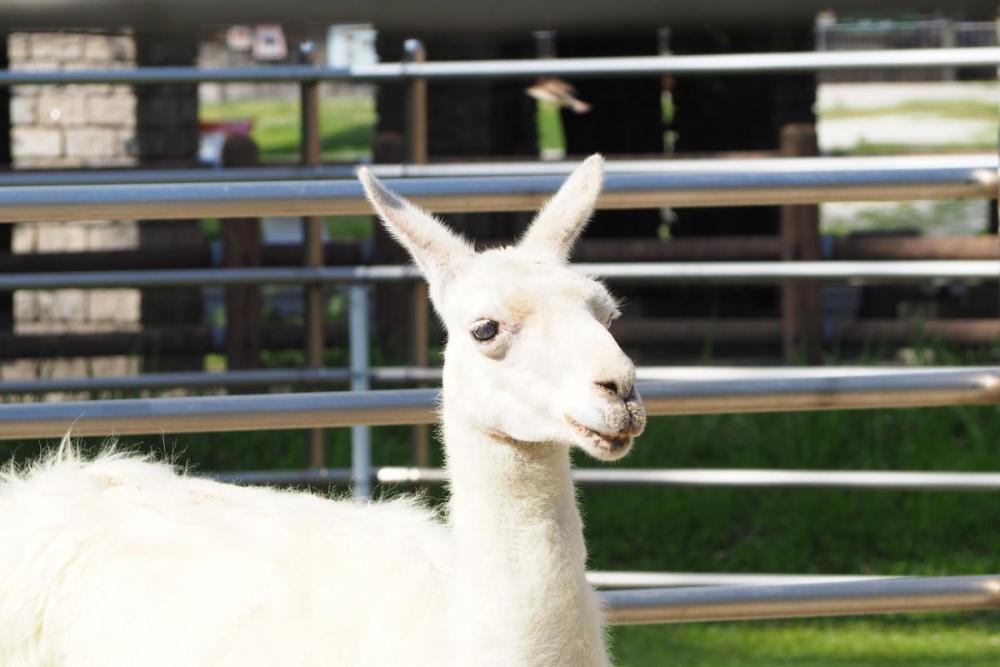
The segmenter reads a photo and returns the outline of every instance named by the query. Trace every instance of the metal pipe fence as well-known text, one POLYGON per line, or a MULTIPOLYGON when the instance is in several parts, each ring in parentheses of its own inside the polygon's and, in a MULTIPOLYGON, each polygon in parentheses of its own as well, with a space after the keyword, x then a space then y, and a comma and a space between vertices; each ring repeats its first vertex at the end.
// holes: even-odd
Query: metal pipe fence
MULTIPOLYGON (((316 387, 348 383, 354 377, 349 367, 328 368, 277 368, 210 372, 196 371, 149 373, 123 376, 102 376, 74 378, 0 379, 0 389, 5 395, 88 392, 122 392, 176 389, 246 388, 272 386, 316 387)), ((696 367, 673 366, 669 367, 638 367, 636 376, 641 380, 699 381, 703 380, 864 376, 876 371, 882 374, 953 372, 955 368, 943 367, 899 368, 885 367, 696 367)), ((370 367, 367 372, 370 382, 389 384, 427 382, 441 382, 441 367, 396 366, 392 367, 370 367)), ((962 367, 964 371, 990 373, 992 367, 962 367)))
MULTIPOLYGON (((433 423, 440 392, 431 388, 351 392, 84 401, 0 405, 0 439, 57 438, 71 431, 78 436, 130 435, 168 432, 179 433, 433 423)), ((869 375, 781 377, 695 381, 642 381, 639 385, 649 415, 677 415, 882 408, 903 408, 1000 403, 1000 368, 906 373, 873 373, 869 375)))
POLYGON ((595 587, 608 589, 663 588, 677 588, 731 586, 748 586, 831 583, 861 581, 869 581, 902 578, 898 576, 854 575, 824 575, 729 573, 618 571, 591 571, 587 573, 587 581, 595 587))
MULTIPOLYGON (((367 286, 355 285, 350 288, 350 338, 349 342, 351 386, 353 392, 364 392, 369 389, 370 373, 370 364, 368 315, 369 303, 367 286)), ((369 425, 357 425, 352 427, 351 440, 351 469, 353 481, 353 492, 355 497, 366 499, 371 496, 371 472, 372 468, 371 431, 369 425)))
MULTIPOLYGON (((910 169, 917 162, 933 168, 968 168, 989 170, 998 168, 998 156, 993 153, 955 155, 840 157, 833 158, 813 157, 626 159, 607 159, 603 170, 608 174, 654 173, 694 173, 705 174, 736 172, 812 172, 827 168, 867 170, 910 169)), ((314 165, 203 168, 193 169, 85 169, 0 172, 0 187, 130 184, 161 184, 257 181, 353 180, 358 164, 314 165)), ((579 161, 504 161, 421 164, 407 163, 365 165, 381 179, 525 176, 567 176, 579 165, 579 161)))
MULTIPOLYGON (((37 276, 3 276, 0 289, 57 289, 75 277, 94 287, 167 284, 246 284, 266 282, 307 284, 315 298, 324 282, 353 283, 351 369, 324 369, 252 371, 228 379, 249 384, 286 378, 296 382, 351 381, 351 392, 0 405, 0 439, 60 437, 70 429, 77 436, 352 426, 352 468, 307 470, 313 480, 355 482, 357 495, 367 496, 372 473, 367 427, 379 424, 426 424, 436 419, 437 390, 364 391, 381 370, 368 368, 365 288, 356 283, 415 279, 410 267, 310 267, 301 269, 176 272, 53 276, 41 287, 37 276)), ((966 156, 945 158, 769 160, 752 165, 729 161, 610 165, 601 208, 809 204, 823 202, 996 197, 998 182, 996 156, 966 156)), ((472 62, 401 62, 349 68, 299 66, 213 70, 183 68, 58 72, 0 72, 0 85, 106 83, 141 85, 211 81, 287 81, 312 92, 309 115, 318 108, 317 84, 321 81, 426 81, 455 79, 767 73, 926 67, 997 66, 1000 48, 895 51, 756 54, 472 62)), ((0 180, 0 222, 117 218, 259 217, 265 215, 312 216, 369 213, 356 182, 324 182, 335 173, 350 177, 349 167, 318 167, 316 135, 303 148, 309 166, 288 170, 225 170, 212 174, 136 174, 128 185, 104 175, 11 175, 0 180)), ((1000 607, 1000 578, 991 576, 908 579, 830 579, 810 584, 785 578, 780 586, 746 585, 604 592, 611 624, 678 622, 1000 607)), ((809 372, 741 377, 646 379, 640 385, 650 415, 1000 404, 1000 367, 825 375, 809 372)), ((515 165, 453 166, 380 168, 402 194, 437 212, 535 210, 558 185, 571 165, 515 165)), ((1000 486, 1000 475, 969 473, 886 473, 845 471, 577 470, 580 484, 631 483, 963 490, 992 490, 1000 486)), ((682 268, 618 265, 599 267, 591 271, 609 279, 666 281, 863 279, 882 280, 995 278, 998 262, 862 264, 801 263, 778 266, 700 264, 682 268)), ((375 470, 376 481, 442 481, 445 471, 423 468, 375 470)), ((402 377, 416 369, 396 369, 402 377)), ((316 241, 308 244, 315 259, 316 241)))
MULTIPOLYGON (((721 163, 708 170, 608 173, 599 208, 633 208, 808 204, 829 201, 874 201, 911 199, 996 198, 998 182, 996 158, 988 159, 976 155, 942 161, 931 158, 911 158, 904 164, 871 159, 812 158, 796 169, 780 169, 778 165, 750 172, 723 168, 721 163)), ((122 219, 180 219, 204 217, 257 217, 271 215, 309 216, 370 213, 359 183, 353 181, 290 181, 54 186, 19 186, 0 189, 0 222, 28 222, 101 218, 122 219)), ((389 186, 428 209, 441 213, 535 210, 562 184, 561 175, 405 179, 390 180, 389 186)))
MULTIPOLYGON (((760 469, 600 469, 578 468, 573 471, 574 482, 580 486, 638 485, 731 488, 780 488, 939 492, 994 492, 1000 490, 1000 473, 936 472, 908 471, 780 470, 760 469)), ((232 483, 255 485, 335 485, 359 482, 357 472, 343 468, 324 468, 320 469, 225 472, 212 476, 217 480, 232 483)), ((386 484, 415 485, 439 485, 448 482, 448 472, 440 468, 427 468, 388 466, 374 469, 370 481, 386 484)))
MULTIPOLYGON (((618 282, 647 282, 696 283, 715 282, 766 283, 809 280, 888 282, 936 280, 990 280, 1000 278, 1000 260, 906 260, 890 261, 862 260, 854 261, 828 260, 775 262, 577 263, 572 268, 586 275, 618 282)), ((160 286, 223 286, 263 284, 281 285, 410 282, 423 279, 416 267, 409 265, 375 265, 338 267, 138 270, 118 271, 40 272, 0 275, 0 291, 108 288, 140 288, 160 286)))
POLYGON ((308 83, 313 82, 389 82, 415 79, 436 80, 556 77, 649 76, 661 75, 688 76, 727 74, 751 74, 866 70, 884 68, 919 68, 994 67, 1000 64, 1000 47, 973 47, 967 48, 725 54, 471 61, 401 62, 345 67, 323 67, 308 65, 262 66, 231 68, 162 67, 113 70, 37 71, 8 71, 0 73, 0 86, 93 84, 148 85, 211 82, 223 83, 266 82, 308 83))
POLYGON ((606 591, 601 593, 608 608, 606 619, 612 625, 770 619, 781 618, 992 609, 1000 608, 1000 575, 984 576, 903 578, 808 584, 743 586, 723 586, 704 588, 671 588, 606 591))

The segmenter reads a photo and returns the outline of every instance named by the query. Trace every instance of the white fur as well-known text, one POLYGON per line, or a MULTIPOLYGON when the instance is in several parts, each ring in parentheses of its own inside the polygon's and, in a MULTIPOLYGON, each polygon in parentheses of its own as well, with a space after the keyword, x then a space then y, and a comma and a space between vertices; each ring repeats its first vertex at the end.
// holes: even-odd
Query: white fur
POLYGON ((423 269, 449 335, 444 376, 444 435, 452 492, 447 523, 412 501, 361 504, 269 489, 235 487, 177 474, 167 465, 109 454, 84 462, 67 447, 26 471, 9 471, 0 481, 0 664, 4 667, 228 666, 267 665, 395 665, 584 667, 608 665, 598 599, 584 579, 586 553, 570 473, 569 449, 573 444, 606 461, 623 456, 645 423, 641 403, 634 391, 634 369, 604 328, 616 309, 603 287, 568 270, 562 263, 586 219, 600 186, 600 159, 590 159, 541 214, 522 246, 477 254, 433 218, 386 190, 367 171, 359 174, 375 208, 423 269), (500 334, 487 344, 473 339, 468 329, 484 317, 500 322, 500 334))

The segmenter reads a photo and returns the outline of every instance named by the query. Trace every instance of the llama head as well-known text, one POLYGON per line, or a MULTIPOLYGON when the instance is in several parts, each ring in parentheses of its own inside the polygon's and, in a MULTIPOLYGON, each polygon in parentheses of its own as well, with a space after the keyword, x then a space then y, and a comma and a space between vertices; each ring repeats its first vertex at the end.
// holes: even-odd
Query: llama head
POLYGON ((570 250, 592 213, 602 185, 604 161, 596 154, 579 166, 538 215, 518 245, 479 252, 435 218, 389 190, 364 168, 358 172, 368 198, 392 235, 408 250, 428 281, 432 301, 448 332, 444 377, 447 402, 459 408, 476 427, 506 442, 528 445, 574 444, 600 460, 615 460, 625 455, 645 425, 645 412, 635 387, 635 368, 607 329, 618 314, 617 304, 603 285, 567 266, 570 250))

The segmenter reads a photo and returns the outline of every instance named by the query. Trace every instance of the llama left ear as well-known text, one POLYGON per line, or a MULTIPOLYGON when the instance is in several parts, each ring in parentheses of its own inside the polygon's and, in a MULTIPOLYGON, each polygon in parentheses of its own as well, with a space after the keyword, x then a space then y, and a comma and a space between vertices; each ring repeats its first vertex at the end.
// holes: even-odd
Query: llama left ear
POLYGON ((541 210, 520 242, 519 247, 547 254, 552 254, 561 262, 568 261, 573 245, 582 232, 593 212, 603 184, 603 157, 595 153, 583 162, 567 179, 556 194, 541 210))

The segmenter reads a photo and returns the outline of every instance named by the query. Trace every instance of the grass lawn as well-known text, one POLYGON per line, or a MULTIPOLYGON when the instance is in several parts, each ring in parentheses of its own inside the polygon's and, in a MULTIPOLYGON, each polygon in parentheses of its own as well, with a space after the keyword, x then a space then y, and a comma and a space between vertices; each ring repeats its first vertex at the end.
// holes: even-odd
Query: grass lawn
POLYGON ((820 111, 820 117, 824 120, 829 120, 902 114, 914 114, 929 115, 949 119, 966 119, 994 121, 1000 118, 1000 108, 997 104, 975 99, 955 100, 911 99, 892 106, 858 108, 834 107, 820 111))
MULTIPOLYGON (((203 105, 200 111, 201 119, 207 121, 230 120, 253 120, 252 136, 259 144, 263 161, 280 162, 296 161, 299 155, 299 105, 296 101, 258 100, 203 105)), ((375 121, 375 110, 372 98, 356 96, 329 96, 323 99, 321 113, 323 156, 327 161, 369 159, 375 121)), ((973 120, 996 121, 1000 113, 995 105, 976 100, 912 100, 892 107, 854 109, 835 107, 820 111, 818 122, 857 118, 904 114, 939 117, 945 122, 949 120, 973 120)), ((864 141, 838 154, 871 155, 948 152, 991 149, 995 146, 994 132, 954 144, 885 143, 864 141)), ((564 150, 565 144, 559 107, 543 102, 538 105, 537 122, 540 149, 550 151, 564 150)), ((662 112, 668 125, 674 110, 667 98, 662 112)), ((675 133, 668 131, 668 143, 676 140, 675 133)))
MULTIPOLYGON (((299 104, 293 101, 271 100, 255 100, 204 105, 200 109, 200 119, 206 121, 237 120, 253 120, 252 136, 260 147, 262 160, 284 162, 297 160, 299 156, 300 133, 299 124, 299 104)), ((352 160, 370 157, 370 149, 375 123, 375 111, 373 98, 355 96, 341 97, 326 96, 322 101, 321 114, 323 160, 352 160)), ((537 117, 540 146, 545 149, 561 149, 565 147, 559 108, 552 103, 539 103, 537 117)))
MULTIPOLYGON (((774 489, 625 488, 588 488, 581 494, 593 566, 600 569, 789 573, 935 574, 939 575, 982 574, 1000 571, 1000 499, 996 494, 920 493, 774 489)), ((922 410, 656 418, 625 465, 641 467, 769 467, 795 469, 940 470, 1000 470, 1000 408, 989 407, 922 410)), ((1000 665, 1000 613, 628 627, 613 631, 619 664, 630 667, 668 665, 689 667, 718 665, 822 667, 899 665, 935 667, 1000 665)))
MULTIPOLYGON (((299 158, 300 136, 300 114, 298 101, 274 100, 253 100, 204 105, 200 109, 200 119, 206 121, 237 120, 253 120, 252 138, 258 143, 263 161, 294 161, 299 158)), ((358 96, 327 96, 322 100, 321 113, 322 152, 324 160, 355 160, 370 156, 375 119, 374 98, 358 96)))

